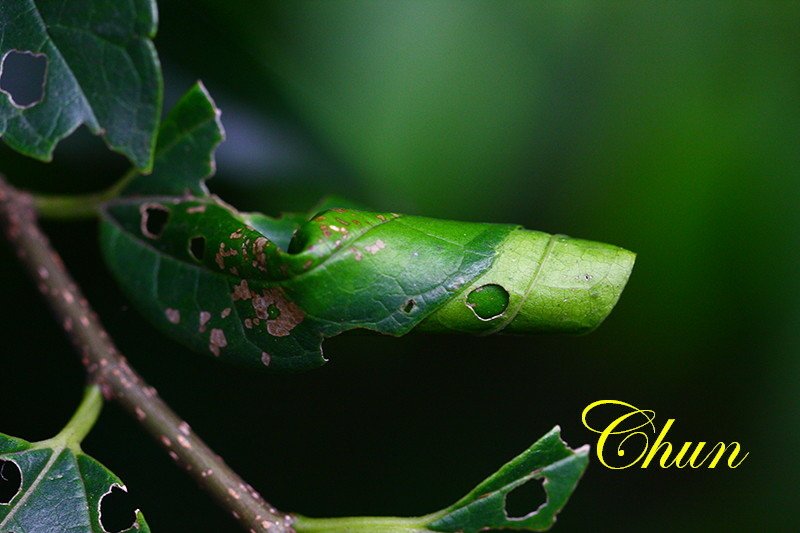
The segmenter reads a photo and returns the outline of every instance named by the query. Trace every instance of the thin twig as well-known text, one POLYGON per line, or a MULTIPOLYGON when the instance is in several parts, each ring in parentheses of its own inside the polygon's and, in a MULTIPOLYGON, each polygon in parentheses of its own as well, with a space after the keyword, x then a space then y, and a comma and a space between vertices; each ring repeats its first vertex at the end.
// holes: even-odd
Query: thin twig
POLYGON ((252 532, 293 533, 293 516, 276 510, 229 467, 191 430, 189 425, 175 414, 157 394, 129 365, 125 357, 118 351, 94 312, 38 225, 32 197, 13 188, 0 177, 0 223, 4 227, 7 238, 35 281, 67 335, 80 354, 90 380, 100 386, 106 398, 118 401, 168 452, 170 456, 225 508, 229 510, 245 529, 252 532))

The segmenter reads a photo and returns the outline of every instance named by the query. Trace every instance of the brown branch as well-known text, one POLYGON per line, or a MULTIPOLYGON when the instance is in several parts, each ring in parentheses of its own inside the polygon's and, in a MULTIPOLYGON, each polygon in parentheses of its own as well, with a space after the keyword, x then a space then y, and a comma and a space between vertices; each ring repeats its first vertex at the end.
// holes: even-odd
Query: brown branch
POLYGON ((31 197, 13 188, 0 177, 0 220, 7 238, 35 281, 73 345, 80 354, 91 381, 99 384, 106 398, 116 400, 164 447, 172 458, 180 465, 208 492, 247 530, 252 532, 293 533, 293 516, 276 510, 229 467, 191 430, 189 425, 175 414, 150 386, 131 368, 123 355, 118 351, 94 312, 37 223, 36 211, 31 197))

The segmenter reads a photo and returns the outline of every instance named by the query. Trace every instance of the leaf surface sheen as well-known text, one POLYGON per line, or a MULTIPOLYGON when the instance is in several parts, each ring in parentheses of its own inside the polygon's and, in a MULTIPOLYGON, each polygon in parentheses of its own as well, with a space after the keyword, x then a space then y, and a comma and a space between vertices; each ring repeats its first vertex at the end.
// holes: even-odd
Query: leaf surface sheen
MULTIPOLYGON (((102 135, 110 148, 124 155, 137 167, 147 171, 151 168, 155 137, 161 111, 162 79, 158 58, 152 42, 157 27, 157 12, 154 0, 37 0, 3 1, 0 11, 0 57, 4 61, 14 51, 46 58, 42 100, 32 105, 20 106, 13 99, 11 93, 0 94, 0 134, 11 147, 24 154, 48 162, 57 143, 84 123, 94 134, 102 135)), ((4 76, 23 75, 5 71, 4 76)))
MULTIPOLYGON (((126 490, 124 485, 118 477, 94 459, 74 447, 66 446, 56 439, 39 443, 30 443, 24 440, 0 434, 0 460, 9 469, 8 463, 13 463, 21 475, 21 485, 8 503, 0 504, 0 533, 49 533, 61 531, 73 533, 109 533, 101 521, 101 506, 103 498, 115 487, 126 490)), ((134 523, 125 529, 114 531, 148 533, 149 528, 141 512, 136 509, 134 523)))
POLYGON ((217 109, 200 83, 188 91, 162 123, 152 174, 134 176, 119 198, 104 204, 100 243, 110 269, 137 308, 163 332, 195 350, 228 360, 262 368, 301 370, 323 365, 322 340, 349 330, 362 329, 398 336, 414 330, 485 334, 506 330, 517 333, 541 331, 585 332, 597 326, 613 308, 627 280, 634 254, 615 246, 528 230, 515 225, 459 222, 354 208, 341 200, 326 201, 311 212, 273 218, 262 214, 240 212, 207 192, 204 182, 214 171, 213 151, 224 136, 217 109))

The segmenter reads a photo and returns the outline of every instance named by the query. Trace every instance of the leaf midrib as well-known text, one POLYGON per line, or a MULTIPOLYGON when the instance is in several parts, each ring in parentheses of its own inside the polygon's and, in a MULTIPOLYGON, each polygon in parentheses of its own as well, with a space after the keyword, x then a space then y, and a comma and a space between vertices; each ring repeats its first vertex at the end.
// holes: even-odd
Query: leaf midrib
POLYGON ((0 523, 0 527, 5 526, 16 513, 25 504, 32 494, 38 487, 41 483, 43 479, 66 448, 66 446, 62 446, 57 448, 48 448, 52 450, 52 454, 35 479, 34 479, 29 488, 14 505, 14 506, 0 523))

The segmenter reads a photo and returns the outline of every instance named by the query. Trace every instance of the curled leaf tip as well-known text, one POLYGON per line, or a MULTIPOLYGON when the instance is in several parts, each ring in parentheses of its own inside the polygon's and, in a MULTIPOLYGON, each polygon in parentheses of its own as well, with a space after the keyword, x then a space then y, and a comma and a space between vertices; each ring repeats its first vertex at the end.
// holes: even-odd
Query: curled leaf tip
POLYGON ((488 334, 500 332, 517 333, 549 332, 586 333, 597 327, 609 314, 617 302, 629 278, 635 259, 635 254, 616 246, 559 235, 553 235, 517 228, 509 234, 496 250, 493 264, 463 291, 439 309, 421 324, 421 328, 428 331, 450 331, 488 334))

